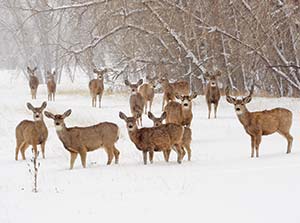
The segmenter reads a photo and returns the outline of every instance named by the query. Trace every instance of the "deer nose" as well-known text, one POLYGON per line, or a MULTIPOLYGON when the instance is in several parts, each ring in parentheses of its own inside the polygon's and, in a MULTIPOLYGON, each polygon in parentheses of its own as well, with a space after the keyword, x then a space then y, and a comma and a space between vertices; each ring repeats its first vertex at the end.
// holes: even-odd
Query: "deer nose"
POLYGON ((131 129, 132 127, 133 129, 133 125, 132 125, 127 126, 131 129))
POLYGON ((236 108, 236 111, 240 111, 241 109, 240 108, 236 108))
POLYGON ((59 123, 60 122, 55 122, 55 126, 56 124, 58 127, 59 123))
POLYGON ((184 103, 184 106, 187 107, 188 105, 188 103, 184 103))
POLYGON ((39 115, 35 115, 36 118, 39 118, 39 115))

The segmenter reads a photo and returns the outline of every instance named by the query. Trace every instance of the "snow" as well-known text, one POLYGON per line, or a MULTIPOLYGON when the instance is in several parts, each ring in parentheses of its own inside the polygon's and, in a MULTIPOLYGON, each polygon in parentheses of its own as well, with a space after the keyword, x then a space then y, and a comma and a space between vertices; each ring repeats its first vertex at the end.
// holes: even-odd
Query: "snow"
MULTIPOLYGON (((56 102, 49 102, 46 110, 56 113, 62 113, 71 107, 73 112, 66 120, 67 126, 87 126, 103 121, 113 121, 121 127, 121 135, 116 147, 121 151, 119 165, 105 166, 107 155, 101 149, 88 154, 86 170, 81 167, 80 159, 77 158, 74 169, 69 171, 69 154, 63 147, 56 134, 52 121, 44 117, 49 133, 46 149, 46 159, 39 158, 41 165, 39 171, 39 193, 32 193, 32 178, 28 170, 31 156, 30 148, 26 153, 27 161, 14 161, 15 141, 14 128, 23 119, 32 119, 32 113, 26 109, 26 101, 38 106, 47 98, 45 85, 39 85, 37 101, 32 101, 25 78, 16 71, 0 71, 0 84, 1 102, 0 115, 1 119, 0 130, 0 223, 69 222, 103 222, 107 221, 142 222, 166 221, 171 222, 268 222, 299 222, 300 216, 297 205, 300 198, 300 183, 299 112, 300 108, 299 99, 289 98, 254 98, 249 105, 249 110, 261 110, 280 106, 291 109, 295 117, 291 131, 294 138, 292 154, 286 155, 286 140, 277 134, 263 138, 260 151, 260 158, 250 159, 250 139, 237 119, 232 106, 226 103, 224 96, 221 100, 218 119, 207 120, 207 109, 204 98, 200 95, 194 102, 194 118, 192 123, 193 135, 191 163, 185 160, 182 165, 177 164, 176 157, 173 151, 169 163, 164 163, 162 154, 156 152, 153 164, 143 165, 142 155, 130 141, 123 121, 117 116, 120 110, 129 115, 129 94, 103 95, 103 109, 91 108, 91 100, 87 90, 88 76, 77 76, 73 85, 66 79, 58 86, 56 102)), ((160 114, 161 103, 162 99, 161 95, 156 95, 153 110, 155 115, 160 114)), ((151 121, 144 115, 144 126, 151 126, 151 121)))

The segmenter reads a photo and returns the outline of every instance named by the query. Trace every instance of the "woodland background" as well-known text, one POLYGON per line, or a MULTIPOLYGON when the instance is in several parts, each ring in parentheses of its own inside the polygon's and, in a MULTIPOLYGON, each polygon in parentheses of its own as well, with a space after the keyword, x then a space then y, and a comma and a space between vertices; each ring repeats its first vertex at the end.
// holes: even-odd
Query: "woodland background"
POLYGON ((221 70, 222 74, 220 81, 221 88, 228 86, 236 90, 237 94, 246 92, 254 81, 256 88, 256 93, 265 96, 281 96, 300 97, 300 0, 96 0, 92 1, 60 0, 0 0, 0 69, 21 69, 26 76, 26 66, 39 66, 39 78, 42 83, 45 79, 46 71, 55 69, 58 73, 57 80, 59 84, 62 75, 69 75, 71 81, 75 81, 75 73, 80 69, 86 75, 93 79, 93 68, 107 67, 109 71, 105 78, 110 83, 120 82, 127 78, 134 80, 141 78, 166 76, 171 80, 182 78, 189 80, 192 86, 192 90, 202 94, 204 90, 206 73, 221 70))

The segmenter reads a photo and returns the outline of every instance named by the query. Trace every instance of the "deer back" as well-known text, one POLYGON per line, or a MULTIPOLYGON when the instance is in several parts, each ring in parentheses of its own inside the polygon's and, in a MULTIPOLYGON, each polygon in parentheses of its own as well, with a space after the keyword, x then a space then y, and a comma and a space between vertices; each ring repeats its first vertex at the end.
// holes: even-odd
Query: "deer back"
POLYGON ((189 95, 190 93, 190 86, 188 82, 188 81, 183 80, 179 80, 171 84, 171 85, 173 88, 175 95, 189 95))
POLYGON ((32 75, 30 75, 29 80, 29 85, 31 89, 37 89, 39 84, 39 81, 37 77, 32 75))
POLYGON ((145 101, 149 101, 153 100, 154 96, 154 89, 152 85, 148 83, 146 83, 142 84, 139 88, 139 93, 141 94, 145 101))
POLYGON ((165 106, 164 110, 166 113, 166 123, 173 123, 181 125, 183 120, 183 116, 181 104, 177 102, 173 101, 171 101, 165 106))
POLYGON ((85 127, 77 127, 67 128, 62 131, 58 131, 57 133, 60 139, 63 143, 65 147, 77 151, 75 152, 80 152, 81 148, 86 148, 89 152, 97 149, 103 146, 112 146, 118 139, 119 135, 119 129, 116 124, 107 122, 103 122, 96 125, 85 127))
POLYGON ((239 119, 243 125, 247 133, 252 134, 257 134, 259 130, 260 132, 261 130, 262 135, 268 135, 273 133, 277 131, 284 132, 288 132, 291 126, 292 122, 292 112, 287 109, 281 108, 274 108, 276 109, 254 112, 250 112, 239 116, 239 119))
POLYGON ((130 101, 130 106, 132 114, 136 117, 138 117, 142 116, 144 105, 145 102, 144 99, 140 93, 135 93, 137 94, 132 94, 130 97, 129 103, 130 101))

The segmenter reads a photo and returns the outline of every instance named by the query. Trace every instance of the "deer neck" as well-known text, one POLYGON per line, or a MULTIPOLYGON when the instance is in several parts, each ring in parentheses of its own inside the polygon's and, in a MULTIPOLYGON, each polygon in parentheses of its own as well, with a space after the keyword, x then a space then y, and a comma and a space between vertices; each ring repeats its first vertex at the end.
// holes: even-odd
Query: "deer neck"
POLYGON ((136 129, 132 131, 128 131, 129 136, 132 142, 134 142, 134 144, 139 144, 138 130, 136 127, 136 129))
POLYGON ((250 117, 251 113, 249 112, 247 108, 245 108, 245 111, 243 113, 239 114, 237 114, 238 118, 242 125, 246 128, 248 125, 249 127, 250 121, 250 117))
POLYGON ((46 127, 46 126, 42 117, 40 118, 42 119, 34 121, 35 126, 40 129, 41 128, 46 127))

